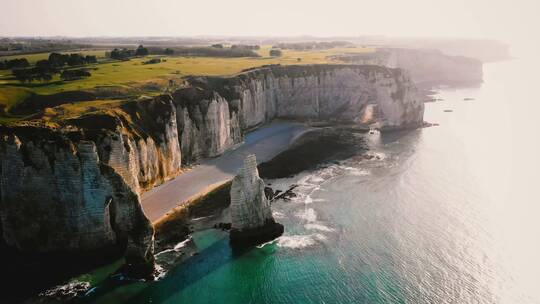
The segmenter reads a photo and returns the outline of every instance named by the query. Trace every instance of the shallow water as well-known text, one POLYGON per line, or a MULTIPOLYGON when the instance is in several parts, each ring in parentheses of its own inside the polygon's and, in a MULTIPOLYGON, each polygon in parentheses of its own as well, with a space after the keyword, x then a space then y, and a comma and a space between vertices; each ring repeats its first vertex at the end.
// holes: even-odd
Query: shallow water
POLYGON ((439 123, 440 126, 401 133, 368 135, 372 151, 379 159, 366 160, 354 158, 288 179, 271 181, 274 186, 298 183, 298 197, 288 202, 274 203, 274 216, 287 227, 285 235, 274 242, 246 252, 231 252, 225 233, 214 230, 195 233, 193 240, 200 253, 172 270, 159 282, 101 286, 86 300, 93 303, 321 303, 540 303, 539 286, 540 260, 540 211, 540 138, 539 107, 534 91, 536 83, 533 68, 520 60, 485 65, 485 83, 478 88, 458 89, 442 89, 438 97, 445 100, 426 104, 426 121, 439 123), (476 98, 468 102, 462 98, 476 98))

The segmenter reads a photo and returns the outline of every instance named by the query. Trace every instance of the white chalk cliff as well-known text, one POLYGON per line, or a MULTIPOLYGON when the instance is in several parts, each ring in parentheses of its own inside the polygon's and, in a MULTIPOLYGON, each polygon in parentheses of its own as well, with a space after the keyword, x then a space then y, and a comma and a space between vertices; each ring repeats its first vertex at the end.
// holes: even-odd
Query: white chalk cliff
POLYGON ((189 164, 200 158, 217 156, 241 141, 244 131, 253 128, 277 118, 302 120, 327 121, 346 123, 361 123, 366 110, 372 105, 376 106, 380 119, 379 126, 384 129, 393 129, 417 127, 423 122, 424 103, 418 98, 416 88, 406 72, 398 69, 366 65, 312 65, 310 66, 273 66, 251 70, 231 78, 195 77, 190 80, 191 86, 173 93, 173 98, 176 105, 178 132, 180 136, 183 164, 189 164))
MULTIPOLYGON (((277 118, 360 123, 365 115, 365 111, 376 106, 381 127, 390 129, 416 127, 422 123, 424 107, 416 95, 416 89, 408 74, 398 69, 375 66, 335 65, 316 65, 312 66, 273 66, 251 70, 229 78, 206 77, 189 79, 190 85, 171 94, 144 101, 132 101, 104 113, 91 113, 62 122, 61 126, 53 128, 39 123, 0 127, 0 241, 22 252, 39 253, 63 251, 78 252, 110 246, 127 246, 128 253, 145 259, 152 251, 153 230, 140 205, 140 193, 181 173, 182 164, 190 164, 203 157, 213 157, 221 154, 242 141, 246 131, 277 118)), ((259 224, 270 216, 267 209, 263 208, 264 212, 255 216, 252 223, 241 212, 236 215, 241 228, 259 224)), ((259 194, 259 185, 256 192, 241 192, 247 200, 259 194)), ((260 184, 253 174, 249 178, 260 184)))
POLYGON ((483 76, 483 65, 481 61, 476 59, 460 56, 455 56, 447 55, 438 50, 420 49, 394 48, 382 48, 373 53, 354 53, 335 56, 335 59, 354 64, 370 64, 402 69, 408 71, 413 79, 417 84, 440 85, 468 84, 473 85, 481 83, 483 76))
POLYGON ((230 211, 231 213, 231 228, 237 230, 251 229, 261 227, 270 222, 274 221, 271 210, 270 203, 266 197, 264 191, 265 184, 259 176, 257 168, 257 163, 255 155, 249 155, 245 158, 243 166, 233 180, 230 191, 231 199, 230 211))

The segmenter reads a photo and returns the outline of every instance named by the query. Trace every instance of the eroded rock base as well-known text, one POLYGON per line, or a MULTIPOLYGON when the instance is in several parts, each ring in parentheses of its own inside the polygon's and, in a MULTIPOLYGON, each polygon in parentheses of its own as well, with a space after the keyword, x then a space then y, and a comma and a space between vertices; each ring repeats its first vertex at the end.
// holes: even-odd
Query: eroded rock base
POLYGON ((283 225, 273 221, 271 221, 263 226, 255 228, 242 230, 232 229, 230 232, 230 242, 233 247, 245 247, 259 245, 273 240, 282 235, 284 231, 284 227, 283 225))

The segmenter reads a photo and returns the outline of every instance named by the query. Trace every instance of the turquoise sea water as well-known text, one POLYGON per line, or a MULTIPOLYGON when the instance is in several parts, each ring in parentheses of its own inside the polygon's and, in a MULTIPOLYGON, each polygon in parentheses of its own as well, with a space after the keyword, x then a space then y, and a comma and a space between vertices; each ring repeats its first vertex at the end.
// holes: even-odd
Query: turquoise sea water
POLYGON ((540 118, 540 106, 534 92, 537 85, 532 67, 523 61, 487 64, 484 69, 485 83, 478 88, 442 89, 438 97, 445 100, 427 104, 425 120, 441 126, 401 133, 368 135, 372 154, 378 156, 371 160, 353 158, 287 179, 271 181, 275 187, 298 183, 298 197, 288 202, 274 203, 275 218, 286 226, 285 235, 273 243, 245 252, 233 252, 229 247, 226 233, 214 230, 197 232, 192 239, 199 252, 171 270, 160 281, 101 285, 84 301, 94 303, 440 303, 540 303, 540 219, 540 118))

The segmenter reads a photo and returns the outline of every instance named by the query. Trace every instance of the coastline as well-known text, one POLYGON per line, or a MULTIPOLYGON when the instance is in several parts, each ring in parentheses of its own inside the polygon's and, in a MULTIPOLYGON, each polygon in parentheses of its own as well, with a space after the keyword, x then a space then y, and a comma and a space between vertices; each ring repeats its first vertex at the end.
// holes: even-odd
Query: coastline
MULTIPOLYGON (((314 128, 305 131, 298 135, 288 148, 267 161, 261 162, 258 166, 261 178, 267 181, 278 178, 289 177, 305 171, 314 169, 323 164, 337 161, 361 154, 368 150, 363 136, 365 132, 341 126, 314 128)), ((189 235, 194 232, 210 229, 217 229, 226 230, 229 223, 229 216, 226 211, 230 203, 230 192, 231 180, 209 186, 204 192, 178 206, 154 223, 157 255, 161 252, 174 249, 176 245, 189 241, 189 235)), ((268 198, 271 199, 284 194, 273 190, 269 182, 266 188, 268 198)), ((191 254, 196 254, 196 249, 186 250, 178 250, 178 255, 191 254)), ((289 189, 286 195, 294 195, 293 189, 289 189)))
POLYGON ((155 223, 165 216, 172 210, 200 197, 219 185, 233 178, 241 164, 244 156, 248 154, 256 154, 260 162, 266 161, 290 147, 293 142, 303 133, 311 128, 302 123, 287 121, 275 121, 248 134, 247 134, 243 144, 217 157, 203 160, 197 165, 173 179, 146 192, 141 195, 141 201, 144 212, 151 222, 155 223))
MULTIPOLYGON (((313 127, 303 123, 280 122, 294 129, 286 136, 277 136, 263 127, 262 133, 255 133, 256 136, 246 136, 246 142, 257 151, 264 150, 258 168, 263 172, 261 176, 266 180, 293 175, 303 171, 313 169, 326 162, 338 160, 366 150, 363 134, 367 130, 334 125, 327 125, 313 127), (275 145, 271 151, 265 150, 277 137, 282 145, 275 145), (359 141, 343 140, 347 138, 355 138, 359 141), (306 159, 306 151, 312 151, 306 159), (284 172, 281 168, 290 168, 284 172), (289 165, 295 162, 295 166, 289 165)), ((192 233, 210 229, 227 230, 221 225, 229 219, 227 208, 230 202, 230 186, 236 170, 221 172, 231 177, 215 183, 205 185, 202 190, 153 221, 155 232, 155 258, 158 265, 157 279, 165 275, 168 271, 182 263, 185 259, 198 254, 197 247, 190 243, 192 233)), ((30 303, 37 301, 43 303, 53 303, 70 299, 78 299, 98 284, 118 284, 118 262, 123 260, 119 256, 110 263, 105 263, 103 258, 93 264, 95 268, 78 269, 75 265, 77 260, 64 260, 65 270, 54 268, 60 277, 46 285, 40 280, 33 283, 26 281, 27 286, 35 286, 35 295, 29 299, 30 303), (99 279, 92 279, 93 283, 89 285, 87 281, 76 279, 88 276, 92 277, 100 272, 99 279), (104 273, 99 269, 107 269, 104 273)), ((244 154, 252 152, 240 146, 224 155, 227 159, 236 156, 242 158, 244 154)), ((24 277, 42 278, 28 268, 23 275, 21 271, 17 275, 22 281, 24 277)), ((208 167, 208 163, 219 162, 219 157, 198 165, 208 167)), ((197 172, 197 166, 187 172, 197 172)), ((20 280, 14 279, 13 284, 20 280)), ((272 195, 277 194, 272 190, 272 195)))

